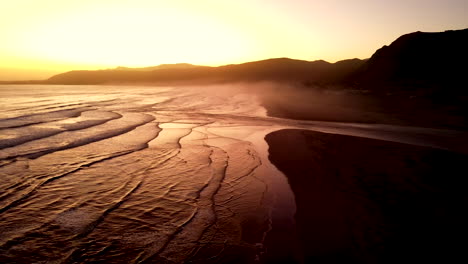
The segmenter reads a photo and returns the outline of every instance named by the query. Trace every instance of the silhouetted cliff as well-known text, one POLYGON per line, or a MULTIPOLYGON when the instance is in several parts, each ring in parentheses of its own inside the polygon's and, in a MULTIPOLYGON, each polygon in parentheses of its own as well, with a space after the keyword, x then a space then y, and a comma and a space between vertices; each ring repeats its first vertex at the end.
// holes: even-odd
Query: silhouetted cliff
POLYGON ((462 30, 448 31, 437 33, 429 33, 417 32, 401 36, 388 46, 385 46, 375 52, 371 58, 365 63, 353 77, 355 82, 362 86, 376 90, 380 89, 389 90, 403 90, 432 92, 436 92, 442 88, 451 90, 449 92, 466 93, 466 67, 465 65, 468 60, 468 29, 462 30))

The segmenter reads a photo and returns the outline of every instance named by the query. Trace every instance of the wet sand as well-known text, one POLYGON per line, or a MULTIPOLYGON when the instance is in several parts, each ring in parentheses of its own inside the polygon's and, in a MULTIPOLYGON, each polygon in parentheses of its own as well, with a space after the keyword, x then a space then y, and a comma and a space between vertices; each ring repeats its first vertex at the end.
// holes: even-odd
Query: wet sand
POLYGON ((468 156, 447 151, 386 141, 294 129, 286 129, 274 132, 266 136, 266 140, 269 145, 269 160, 287 176, 295 197, 297 209, 295 217, 302 255, 305 263, 423 263, 427 262, 456 263, 465 262, 468 230, 466 225, 468 221, 467 208, 468 195, 466 191, 468 171, 466 167, 468 156))

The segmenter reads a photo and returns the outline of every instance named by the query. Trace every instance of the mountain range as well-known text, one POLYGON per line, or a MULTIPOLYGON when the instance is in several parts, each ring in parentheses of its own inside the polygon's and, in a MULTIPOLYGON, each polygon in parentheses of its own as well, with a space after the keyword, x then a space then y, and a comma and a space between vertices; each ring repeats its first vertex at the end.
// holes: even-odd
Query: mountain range
POLYGON ((199 66, 188 64, 178 64, 162 65, 154 67, 142 68, 128 68, 120 67, 113 69, 90 71, 72 71, 56 75, 45 81, 46 83, 57 84, 93 84, 116 83, 133 83, 137 82, 156 83, 189 82, 191 83, 222 82, 257 81, 269 80, 272 81, 311 81, 319 83, 328 83, 337 81, 343 79, 359 68, 362 64, 362 60, 355 59, 337 62, 332 64, 321 60, 317 61, 308 61, 296 60, 285 58, 278 58, 240 64, 215 67, 199 66))
POLYGON ((171 84, 191 84, 227 82, 247 82, 264 81, 297 82, 309 86, 339 86, 378 91, 413 91, 436 92, 442 89, 448 89, 458 94, 467 94, 465 75, 466 68, 465 64, 468 60, 468 29, 432 33, 416 32, 401 36, 388 46, 381 47, 368 60, 352 59, 330 63, 322 60, 312 61, 295 60, 286 58, 281 58, 215 67, 200 66, 183 63, 179 64, 168 64, 143 68, 133 68, 119 67, 111 69, 88 71, 81 70, 62 73, 42 81, 16 82, 17 83, 74 84, 138 83, 171 84))

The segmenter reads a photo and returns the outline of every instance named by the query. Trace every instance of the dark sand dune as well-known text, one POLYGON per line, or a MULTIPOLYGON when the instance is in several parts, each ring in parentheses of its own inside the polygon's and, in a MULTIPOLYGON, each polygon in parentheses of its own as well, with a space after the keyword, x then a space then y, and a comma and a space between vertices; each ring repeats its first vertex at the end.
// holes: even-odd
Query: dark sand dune
POLYGON ((281 130, 265 136, 269 145, 270 159, 277 167, 287 175, 295 196, 297 206, 296 221, 304 257, 306 263, 459 263, 467 261, 465 253, 467 244, 464 238, 468 235, 466 203, 468 198, 466 190, 468 173, 467 168, 468 156, 435 149, 377 140, 299 130, 281 130))

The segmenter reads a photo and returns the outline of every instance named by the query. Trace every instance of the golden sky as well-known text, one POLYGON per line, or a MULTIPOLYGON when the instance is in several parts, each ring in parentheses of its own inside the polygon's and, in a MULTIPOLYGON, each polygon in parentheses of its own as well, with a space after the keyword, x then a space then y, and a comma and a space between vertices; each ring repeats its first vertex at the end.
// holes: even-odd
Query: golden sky
POLYGON ((281 57, 309 60, 323 59, 331 62, 351 58, 368 58, 377 49, 403 34, 416 31, 443 31, 449 29, 468 28, 468 1, 464 0, 325 0, 321 1, 307 0, 65 0, 0 0, 0 79, 39 79, 49 77, 53 74, 74 69, 96 69, 120 66, 139 67, 182 62, 212 66, 281 57))

